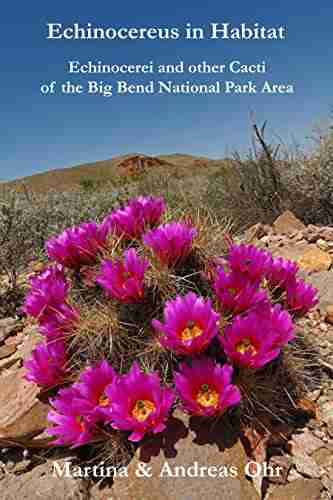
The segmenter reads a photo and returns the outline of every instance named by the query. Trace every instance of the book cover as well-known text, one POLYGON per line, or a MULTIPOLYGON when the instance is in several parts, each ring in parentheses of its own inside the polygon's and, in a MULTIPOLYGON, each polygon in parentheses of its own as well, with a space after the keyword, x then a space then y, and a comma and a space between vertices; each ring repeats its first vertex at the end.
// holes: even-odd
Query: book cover
POLYGON ((228 3, 208 0, 202 4, 191 2, 52 2, 2 6, 0 116, 2 135, 0 174, 0 499, 175 500, 219 499, 240 500, 329 500, 333 494, 333 206, 332 37, 333 5, 329 2, 228 3))

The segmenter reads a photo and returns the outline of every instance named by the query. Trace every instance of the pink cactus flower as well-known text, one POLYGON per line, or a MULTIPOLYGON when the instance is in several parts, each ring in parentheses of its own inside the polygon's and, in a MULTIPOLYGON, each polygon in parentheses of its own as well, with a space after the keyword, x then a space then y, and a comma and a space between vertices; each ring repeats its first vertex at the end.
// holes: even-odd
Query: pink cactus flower
POLYGON ((47 343, 40 343, 32 352, 31 358, 23 363, 25 368, 26 368, 27 372, 25 376, 26 380, 33 382, 42 387, 51 387, 63 382, 66 372, 66 366, 67 360, 65 344, 61 339, 56 341, 47 343))
POLYGON ((57 308, 57 306, 65 301, 69 289, 69 285, 65 277, 62 266, 47 267, 41 274, 30 278, 30 290, 26 296, 24 304, 22 308, 25 313, 37 318, 46 313, 47 309, 52 308, 57 308))
POLYGON ((297 264, 293 261, 287 260, 281 257, 276 257, 278 258, 274 258, 270 269, 266 277, 269 284, 270 288, 277 289, 285 289, 288 284, 296 279, 296 275, 299 269, 297 264))
POLYGON ((258 306, 258 304, 268 301, 267 293, 263 290, 258 289, 257 285, 247 279, 247 277, 240 273, 235 271, 228 273, 227 274, 222 267, 217 269, 213 286, 221 307, 221 310, 226 313, 233 314, 238 314, 258 306))
POLYGON ((248 319, 261 325, 261 331, 269 331, 274 338, 272 346, 281 347, 286 345, 295 338, 294 324, 292 318, 288 312, 289 311, 284 310, 280 304, 272 305, 268 302, 262 304, 248 314, 248 319))
POLYGON ((211 341, 218 333, 218 328, 217 324, 219 316, 212 308, 210 299, 206 300, 190 291, 186 296, 177 296, 175 299, 167 301, 164 310, 164 324, 155 319, 152 323, 153 327, 160 333, 159 341, 164 347, 182 355, 192 355, 202 353, 208 346, 211 341))
POLYGON ((259 282, 267 275, 271 268, 272 262, 272 257, 269 253, 252 245, 238 244, 232 244, 229 249, 229 252, 227 258, 231 270, 241 273, 253 282, 259 282))
POLYGON ((234 363, 240 366, 251 368, 260 368, 267 364, 278 356, 281 348, 276 345, 276 332, 272 329, 267 330, 267 325, 263 325, 257 315, 253 314, 244 318, 239 316, 235 318, 230 326, 226 327, 223 335, 219 337, 220 342, 228 358, 234 363))
POLYGON ((106 391, 112 402, 112 428, 131 431, 129 438, 132 441, 140 441, 146 433, 161 433, 166 427, 166 422, 168 418, 170 409, 174 401, 175 397, 173 390, 161 386, 160 380, 157 373, 152 373, 146 374, 141 372, 139 365, 136 361, 132 366, 128 374, 121 376, 116 383, 112 384, 106 391))
POLYGON ((100 273, 96 280, 106 291, 109 295, 124 303, 136 302, 142 299, 144 294, 144 279, 145 273, 150 264, 148 259, 139 256, 134 248, 125 251, 123 259, 114 261, 108 260, 104 260, 102 264, 100 273))
POLYGON ((57 437, 52 444, 57 445, 69 445, 73 448, 86 444, 92 441, 96 433, 95 423, 83 415, 87 412, 87 406, 89 406, 86 401, 80 399, 80 393, 73 387, 61 389, 58 393, 56 398, 49 401, 53 409, 48 414, 48 420, 54 424, 45 430, 52 436, 57 437))
POLYGON ((119 237, 123 236, 127 239, 136 239, 141 237, 145 229, 158 223, 166 208, 163 198, 147 197, 140 196, 129 201, 128 205, 115 211, 106 217, 103 222, 103 226, 105 227, 114 234, 119 237))
POLYGON ((117 375, 115 371, 105 359, 92 366, 85 369, 80 376, 79 381, 73 385, 78 394, 76 398, 85 400, 86 407, 83 412, 85 417, 89 417, 90 421, 97 422, 101 422, 110 421, 112 412, 111 401, 107 395, 106 392, 109 386, 116 381, 117 375))
POLYGON ((226 364, 222 366, 216 363, 208 357, 194 359, 191 366, 185 363, 179 364, 179 372, 175 374, 175 385, 182 401, 184 410, 193 415, 204 416, 211 416, 223 413, 229 407, 238 404, 241 398, 239 389, 235 385, 231 384, 233 370, 232 366, 226 364))
POLYGON ((89 265, 94 264, 97 260, 98 254, 105 248, 107 241, 107 228, 102 224, 98 224, 94 222, 88 222, 67 229, 61 234, 49 239, 46 244, 46 250, 49 258, 69 268, 77 269, 84 265, 89 265))
POLYGON ((133 207, 140 205, 142 208, 144 224, 144 228, 152 227, 159 223, 162 216, 166 210, 166 204, 163 198, 161 198, 150 196, 140 196, 129 201, 129 205, 133 207))
POLYGON ((74 331, 80 319, 79 311, 75 308, 66 302, 65 302, 54 307, 49 307, 41 317, 39 317, 39 331, 46 337, 49 342, 61 338, 63 338, 74 331))
POLYGON ((289 311, 296 315, 300 316, 305 315, 309 311, 319 302, 318 295, 318 290, 309 284, 305 283, 303 280, 300 279, 289 282, 286 291, 286 305, 289 311))
POLYGON ((197 234, 197 230, 189 224, 177 222, 172 222, 160 226, 147 232, 143 238, 144 243, 151 248, 159 260, 164 264, 168 266, 173 266, 184 260, 191 253, 194 238, 197 234))

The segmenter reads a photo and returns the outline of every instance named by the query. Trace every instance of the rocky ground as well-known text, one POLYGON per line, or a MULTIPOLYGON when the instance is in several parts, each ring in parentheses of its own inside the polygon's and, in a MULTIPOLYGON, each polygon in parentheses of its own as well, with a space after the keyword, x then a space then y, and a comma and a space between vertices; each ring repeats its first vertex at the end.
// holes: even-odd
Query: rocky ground
POLYGON ((256 461, 267 461, 274 471, 279 466, 282 471, 279 476, 249 480, 244 472, 245 466, 251 457, 237 438, 217 426, 212 429, 203 429, 190 422, 190 431, 186 432, 185 423, 176 416, 171 434, 161 445, 162 450, 143 449, 130 463, 128 478, 117 477, 114 485, 88 481, 80 478, 57 478, 52 475, 52 461, 56 459, 60 465, 66 457, 58 451, 49 452, 47 436, 43 432, 46 423, 47 405, 37 398, 38 389, 22 379, 22 360, 28 356, 39 337, 34 327, 23 320, 8 318, 0 320, 0 500, 32 499, 143 500, 195 500, 200 498, 253 500, 261 498, 272 500, 330 500, 333 496, 333 249, 333 227, 305 226, 288 211, 279 217, 272 226, 258 224, 247 231, 244 239, 270 250, 275 255, 280 255, 298 262, 306 279, 319 289, 320 301, 318 308, 299 324, 318 352, 318 364, 321 368, 322 380, 319 387, 307 394, 302 403, 305 411, 311 417, 303 427, 292 433, 286 432, 284 439, 271 442, 268 455, 267 440, 259 439, 252 451, 256 461), (237 477, 213 478, 160 478, 158 473, 167 459, 169 466, 190 466, 196 461, 205 466, 236 466, 239 473, 237 477), (137 478, 135 474, 139 461, 145 461, 152 467, 153 479, 137 478))

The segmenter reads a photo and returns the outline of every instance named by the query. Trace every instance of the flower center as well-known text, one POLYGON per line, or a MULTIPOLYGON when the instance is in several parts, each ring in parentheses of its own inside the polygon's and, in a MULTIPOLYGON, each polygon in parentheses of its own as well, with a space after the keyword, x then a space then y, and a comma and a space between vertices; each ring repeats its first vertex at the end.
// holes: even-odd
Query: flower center
POLYGON ((197 337, 201 335, 202 333, 202 329, 192 321, 188 321, 187 326, 181 333, 180 336, 182 341, 187 341, 197 337))
POLYGON ((102 407, 109 405, 110 400, 109 399, 104 393, 100 396, 100 397, 98 402, 99 406, 104 406, 102 407))
POLYGON ((233 295, 237 294, 236 293, 236 289, 231 287, 231 288, 228 289, 230 294, 233 295))
POLYGON ((211 407, 211 406, 215 407, 218 405, 219 399, 219 393, 212 387, 207 384, 202 384, 196 396, 196 400, 201 406, 206 407, 211 407))
POLYGON ((152 401, 148 400, 138 400, 135 405, 132 411, 132 415, 137 421, 141 422, 145 421, 153 411, 155 411, 156 407, 154 403, 152 401))
POLYGON ((81 432, 85 432, 86 429, 84 421, 82 416, 77 416, 76 418, 76 422, 77 422, 80 428, 81 432))
POLYGON ((254 346, 249 338, 244 338, 241 342, 237 343, 235 347, 236 351, 242 354, 248 353, 252 355, 256 355, 257 351, 257 350, 254 346))

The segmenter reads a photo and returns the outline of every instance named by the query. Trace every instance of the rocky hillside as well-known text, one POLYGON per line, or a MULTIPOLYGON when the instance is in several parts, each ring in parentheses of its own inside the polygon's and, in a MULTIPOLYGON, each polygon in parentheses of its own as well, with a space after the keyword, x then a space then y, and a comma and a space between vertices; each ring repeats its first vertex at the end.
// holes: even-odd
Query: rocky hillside
MULTIPOLYGON (((182 177, 184 176, 191 175, 196 171, 216 166, 216 160, 211 160, 207 158, 188 155, 174 154, 154 157, 136 153, 134 154, 115 157, 111 159, 81 165, 62 169, 55 169, 22 178, 6 183, 8 187, 20 187, 23 183, 26 188, 35 192, 40 193, 51 190, 62 191, 78 188, 82 182, 86 181, 99 182, 113 181, 118 178, 131 177, 158 170, 162 175, 168 173, 182 177)), ((223 159, 217 163, 223 163, 223 159)))

